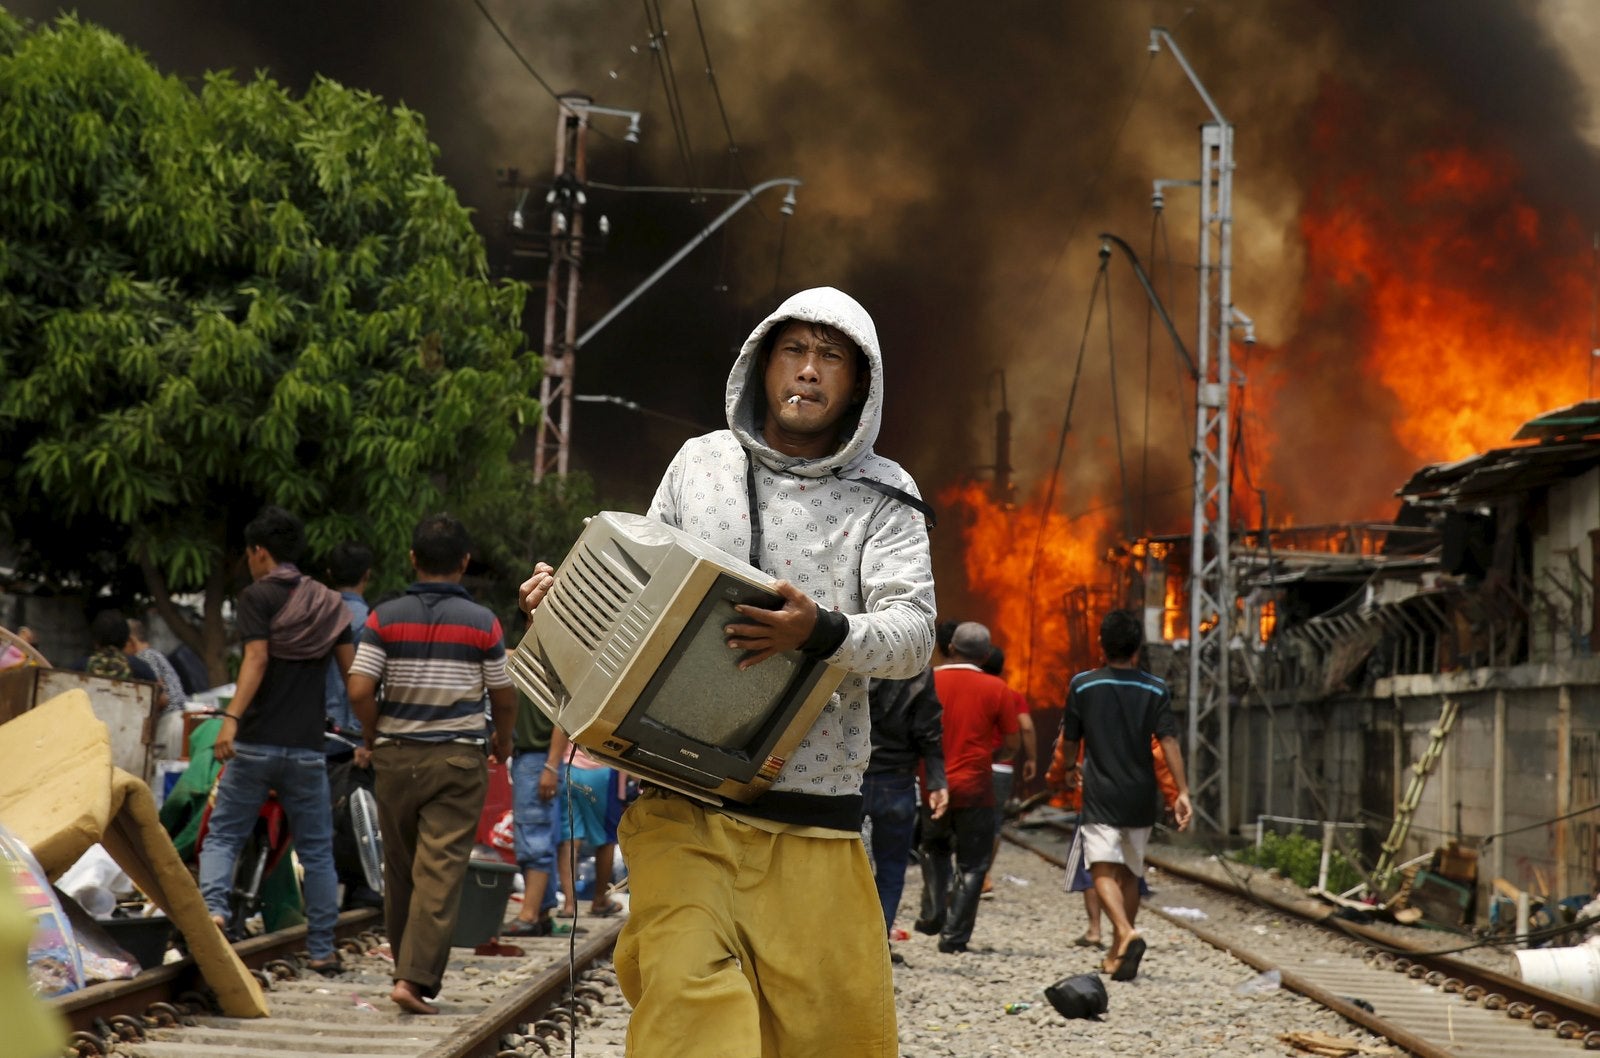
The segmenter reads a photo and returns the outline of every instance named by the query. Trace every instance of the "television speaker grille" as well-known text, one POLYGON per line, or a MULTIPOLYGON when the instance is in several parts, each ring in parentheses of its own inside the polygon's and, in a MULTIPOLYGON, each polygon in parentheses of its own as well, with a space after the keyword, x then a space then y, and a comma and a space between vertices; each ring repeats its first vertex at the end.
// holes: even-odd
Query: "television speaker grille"
POLYGON ((564 564, 553 590, 545 601, 562 625, 589 651, 598 652, 617 624, 630 602, 644 587, 643 583, 589 547, 581 546, 564 564))
POLYGON ((603 649, 596 653, 596 663, 608 677, 614 678, 637 649, 640 638, 648 628, 648 616, 639 606, 634 606, 621 615, 603 649))
POLYGON ((531 650, 520 648, 508 654, 508 666, 514 681, 536 706, 548 716, 554 717, 559 713, 564 695, 558 695, 552 687, 543 663, 531 650))

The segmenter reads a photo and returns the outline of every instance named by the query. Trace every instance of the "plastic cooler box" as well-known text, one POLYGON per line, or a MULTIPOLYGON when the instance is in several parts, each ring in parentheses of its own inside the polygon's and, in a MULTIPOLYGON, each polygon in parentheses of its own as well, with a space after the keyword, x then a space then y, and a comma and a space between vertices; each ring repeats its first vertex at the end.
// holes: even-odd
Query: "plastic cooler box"
POLYGON ((469 861, 451 944, 457 947, 475 947, 486 943, 499 934, 518 870, 514 865, 475 858, 469 861))

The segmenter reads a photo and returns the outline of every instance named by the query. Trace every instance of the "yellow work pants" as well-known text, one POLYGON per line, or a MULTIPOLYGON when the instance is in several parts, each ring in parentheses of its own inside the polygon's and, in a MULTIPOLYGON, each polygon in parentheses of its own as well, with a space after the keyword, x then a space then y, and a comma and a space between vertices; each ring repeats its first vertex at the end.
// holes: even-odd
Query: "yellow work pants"
POLYGON ((617 833, 629 873, 630 915, 616 945, 614 960, 621 989, 633 1007, 625 1053, 633 1058, 892 1058, 898 1053, 892 976, 882 914, 867 857, 860 841, 770 833, 682 797, 651 790, 625 812, 617 833))

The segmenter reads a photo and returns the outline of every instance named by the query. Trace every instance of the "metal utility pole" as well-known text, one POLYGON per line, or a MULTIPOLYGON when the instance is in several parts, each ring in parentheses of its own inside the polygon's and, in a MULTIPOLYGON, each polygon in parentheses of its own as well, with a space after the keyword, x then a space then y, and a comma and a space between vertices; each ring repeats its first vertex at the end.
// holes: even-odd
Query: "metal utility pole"
POLYGON ((551 471, 565 477, 568 466, 578 304, 581 281, 583 206, 582 188, 586 180, 587 96, 565 95, 558 100, 555 169, 549 237, 550 244, 542 350, 544 369, 540 385, 541 414, 537 428, 533 470, 536 483, 551 471))
POLYGON ((1005 371, 996 371, 999 381, 1001 407, 995 416, 995 460, 991 496, 996 504, 1009 505, 1014 501, 1014 485, 1010 477, 1014 469, 1010 462, 1012 434, 1012 416, 1008 408, 1005 371))
MULTIPOLYGON (((583 398, 574 393, 576 354, 606 325, 756 196, 773 187, 787 188, 779 213, 786 217, 793 214, 796 203, 794 191, 803 181, 790 177, 772 179, 745 189, 692 189, 698 194, 727 194, 736 200, 580 336, 577 323, 583 252, 584 210, 587 203, 586 141, 589 116, 594 113, 630 118, 626 142, 638 142, 639 112, 595 105, 586 94, 570 94, 559 97, 555 151, 555 177, 545 201, 550 208, 549 256, 543 341, 544 372, 540 384, 541 417, 537 428, 533 472, 536 483, 549 473, 564 477, 568 472, 572 431, 572 404, 583 398)), ((524 216, 521 201, 513 215, 513 225, 520 230, 524 216)), ((604 236, 606 219, 601 217, 601 231, 604 236)))
POLYGON ((545 366, 540 385, 541 414, 536 434, 533 471, 535 482, 552 472, 565 477, 569 462, 577 337, 577 329, 587 184, 586 145, 589 116, 594 113, 630 117, 627 141, 637 141, 639 112, 594 105, 591 98, 582 94, 565 94, 558 99, 553 186, 545 199, 550 207, 549 228, 550 242, 542 352, 545 366))
POLYGON ((1220 833, 1231 829, 1229 757, 1230 713, 1229 651, 1235 595, 1230 566, 1230 389, 1232 374, 1230 343, 1233 328, 1240 319, 1231 301, 1233 210, 1233 131, 1166 29, 1152 28, 1148 48, 1155 55, 1165 43, 1214 118, 1201 127, 1200 207, 1196 422, 1189 601, 1189 663, 1187 751, 1191 798, 1200 824, 1220 833))

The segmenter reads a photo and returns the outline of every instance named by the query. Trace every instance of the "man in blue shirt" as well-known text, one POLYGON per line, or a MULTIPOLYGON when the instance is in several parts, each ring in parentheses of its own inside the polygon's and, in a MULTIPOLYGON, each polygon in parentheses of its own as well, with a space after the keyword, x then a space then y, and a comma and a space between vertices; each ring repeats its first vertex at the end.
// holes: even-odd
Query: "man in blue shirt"
MULTIPOLYGON (((1082 782, 1083 802, 1075 850, 1087 861, 1094 888, 1113 927, 1115 942, 1101 969, 1116 981, 1133 980, 1147 945, 1133 927, 1140 901, 1138 883, 1144 873, 1145 846, 1162 809, 1151 746, 1152 737, 1159 740, 1179 791, 1174 808, 1179 830, 1187 826, 1193 814, 1167 684, 1137 666, 1144 635, 1138 617, 1129 610, 1113 610, 1101 621, 1100 640, 1107 665, 1072 677, 1060 731, 1065 761, 1076 761, 1080 740, 1086 749, 1080 778, 1076 765, 1069 770, 1068 785, 1082 782)), ((1077 868, 1069 855, 1069 877, 1077 868)))
MULTIPOLYGON (((337 545, 327 557, 325 580, 338 590, 349 612, 352 635, 358 637, 371 609, 364 598, 374 559, 373 552, 361 543, 350 541, 337 545)), ((325 708, 329 721, 354 741, 360 741, 361 726, 351 709, 345 679, 336 662, 330 661, 326 678, 325 708)), ((347 756, 351 749, 329 739, 329 756, 347 756)))

